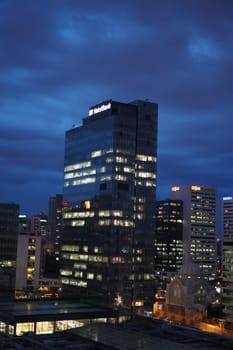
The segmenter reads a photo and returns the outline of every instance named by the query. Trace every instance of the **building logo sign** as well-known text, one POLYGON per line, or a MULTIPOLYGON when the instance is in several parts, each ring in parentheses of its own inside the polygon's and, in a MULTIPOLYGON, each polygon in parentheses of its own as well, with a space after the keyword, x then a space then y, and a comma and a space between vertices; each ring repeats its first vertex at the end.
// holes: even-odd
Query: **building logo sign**
POLYGON ((99 106, 89 109, 89 116, 92 116, 101 112, 105 111, 109 109, 111 109, 111 102, 110 102, 106 104, 103 104, 99 106))
POLYGON ((192 187, 191 185, 191 190, 196 191, 201 191, 201 187, 199 186, 193 185, 192 187))
POLYGON ((180 189, 180 187, 178 186, 174 186, 171 188, 172 192, 178 192, 180 189))
POLYGON ((232 196, 226 196, 228 197, 223 197, 223 200, 232 200, 233 198, 232 196))

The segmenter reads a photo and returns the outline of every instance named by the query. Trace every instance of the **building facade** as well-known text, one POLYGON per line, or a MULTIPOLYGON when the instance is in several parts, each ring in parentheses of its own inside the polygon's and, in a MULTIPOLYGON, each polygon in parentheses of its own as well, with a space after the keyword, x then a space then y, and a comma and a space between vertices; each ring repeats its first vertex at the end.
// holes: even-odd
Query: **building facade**
POLYGON ((154 242, 155 220, 156 171, 157 151, 157 118, 158 108, 157 104, 146 101, 137 101, 130 103, 123 103, 112 101, 108 101, 90 108, 88 117, 84 118, 82 126, 73 128, 66 132, 64 180, 64 201, 68 204, 63 213, 63 229, 61 249, 61 264, 60 275, 63 286, 64 295, 70 294, 110 305, 118 305, 133 310, 138 307, 152 306, 153 300, 154 276, 154 242))
POLYGON ((47 239, 49 238, 48 229, 48 215, 43 213, 39 213, 41 214, 35 214, 31 216, 31 223, 30 232, 36 235, 41 236, 45 239, 47 239))
POLYGON ((22 291, 27 293, 31 292, 35 292, 39 285, 39 280, 41 273, 41 267, 42 245, 42 237, 34 234, 22 233, 18 235, 17 251, 16 272, 15 291, 18 292, 22 291))
POLYGON ((57 193, 54 197, 50 197, 49 200, 48 220, 49 234, 49 239, 52 244, 54 253, 58 256, 60 249, 60 244, 62 225, 62 215, 63 199, 63 195, 57 193))
POLYGON ((210 281, 216 279, 217 275, 217 218, 217 208, 216 189, 203 186, 192 185, 188 186, 174 186, 171 190, 173 198, 183 200, 183 220, 184 218, 183 233, 184 249, 190 251, 191 256, 193 261, 199 265, 205 277, 210 281))
POLYGON ((169 200, 158 201, 156 208, 156 228, 155 251, 155 273, 156 279, 158 283, 158 287, 165 289, 166 287, 166 283, 174 273, 178 271, 181 267, 183 259, 183 205, 182 201, 167 199, 169 200))
POLYGON ((1 296, 6 292, 6 296, 9 297, 9 292, 13 293, 14 289, 15 277, 15 270, 17 250, 18 224, 19 209, 19 205, 14 203, 0 203, 0 282, 1 296))
POLYGON ((231 321, 233 321, 233 197, 229 196, 223 198, 222 203, 222 273, 223 295, 223 304, 224 308, 223 310, 225 317, 231 321))

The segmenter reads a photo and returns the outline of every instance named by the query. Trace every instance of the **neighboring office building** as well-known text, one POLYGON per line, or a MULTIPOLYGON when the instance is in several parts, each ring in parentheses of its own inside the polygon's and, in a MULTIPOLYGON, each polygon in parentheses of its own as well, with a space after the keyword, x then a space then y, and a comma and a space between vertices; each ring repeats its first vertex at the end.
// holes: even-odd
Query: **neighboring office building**
POLYGON ((59 289, 60 285, 58 279, 58 268, 56 268, 56 262, 54 254, 52 254, 51 248, 43 237, 30 233, 21 232, 18 236, 18 238, 16 268, 15 295, 15 299, 26 298, 30 299, 42 297, 47 291, 52 293, 57 289, 59 289))
POLYGON ((41 236, 46 239, 48 239, 48 215, 43 213, 39 214, 35 214, 31 216, 31 228, 30 232, 36 235, 41 236))
POLYGON ((24 214, 19 214, 18 219, 18 232, 21 233, 29 233, 31 228, 31 221, 30 217, 24 214))
POLYGON ((14 203, 0 203, 0 283, 1 297, 5 293, 8 298, 11 297, 11 291, 13 296, 14 285, 15 281, 15 269, 17 250, 18 223, 19 205, 14 203))
POLYGON ((222 273, 223 295, 223 304, 224 308, 223 310, 225 317, 229 320, 233 322, 233 197, 229 196, 223 198, 222 203, 222 273))
POLYGON ((39 280, 41 272, 42 237, 34 234, 23 233, 18 236, 17 256, 16 267, 16 279, 15 288, 16 292, 22 291, 27 292, 34 292, 39 285, 39 280))
POLYGON ((62 225, 62 213, 63 199, 63 195, 57 193, 54 197, 50 197, 49 200, 48 222, 49 232, 49 239, 52 244, 54 253, 58 256, 60 249, 60 244, 62 225))
POLYGON ((191 185, 189 186, 176 186, 172 187, 172 197, 183 201, 183 219, 184 217, 183 233, 184 249, 189 250, 192 258, 201 268, 204 275, 209 281, 217 279, 217 267, 216 263, 217 259, 217 231, 216 218, 217 208, 216 189, 202 186, 191 185))
POLYGON ((166 289, 166 284, 170 279, 171 276, 181 268, 183 257, 183 206, 182 201, 176 200, 166 199, 168 200, 159 201, 157 202, 156 215, 156 228, 155 251, 155 276, 158 284, 158 288, 166 289))
POLYGON ((60 275, 63 286, 64 295, 70 295, 86 298, 101 303, 120 305, 130 309, 133 313, 137 307, 147 307, 152 308, 154 289, 154 242, 157 142, 157 104, 146 101, 136 101, 128 104, 112 101, 108 101, 89 109, 89 116, 83 119, 83 125, 67 131, 66 135, 64 181, 64 201, 69 202, 71 207, 64 209, 63 220, 64 225, 61 248, 61 266, 60 275))

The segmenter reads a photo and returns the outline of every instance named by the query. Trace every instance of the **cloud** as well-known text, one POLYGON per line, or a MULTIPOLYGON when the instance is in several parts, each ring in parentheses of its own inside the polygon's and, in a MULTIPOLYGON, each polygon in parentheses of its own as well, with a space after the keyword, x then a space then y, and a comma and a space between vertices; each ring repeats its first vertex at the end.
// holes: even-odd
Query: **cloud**
POLYGON ((0 137, 1 154, 0 159, 4 170, 1 175, 2 201, 15 196, 15 201, 21 202, 23 190, 31 192, 24 195, 24 207, 41 208, 46 196, 54 195, 57 190, 62 188, 62 180, 65 131, 75 124, 80 125, 90 106, 108 99, 118 100, 124 102, 145 98, 159 103, 158 193, 164 193, 173 183, 202 182, 215 184, 221 191, 230 192, 232 187, 232 173, 230 165, 232 161, 232 143, 230 133, 232 129, 232 97, 233 83, 231 76, 233 61, 232 23, 233 3, 227 0, 189 0, 180 0, 136 1, 122 0, 111 2, 101 1, 53 0, 29 1, 3 0, 0 4, 0 120, 1 124, 0 137))

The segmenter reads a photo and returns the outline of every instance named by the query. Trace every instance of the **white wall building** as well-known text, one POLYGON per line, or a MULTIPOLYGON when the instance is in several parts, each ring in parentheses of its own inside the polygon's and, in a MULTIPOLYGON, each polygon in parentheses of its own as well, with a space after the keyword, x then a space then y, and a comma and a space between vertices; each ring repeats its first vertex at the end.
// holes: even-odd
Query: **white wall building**
POLYGON ((33 234, 20 234, 18 237, 17 251, 16 268, 16 277, 15 290, 34 291, 39 285, 40 272, 41 260, 41 252, 42 246, 41 242, 42 236, 37 236, 33 234))
POLYGON ((186 186, 173 186, 171 190, 172 194, 172 198, 182 200, 183 202, 183 240, 185 249, 189 251, 193 261, 199 265, 204 275, 210 281, 215 279, 217 274, 217 267, 216 263, 217 259, 217 200, 216 189, 202 186, 192 185, 186 186))

